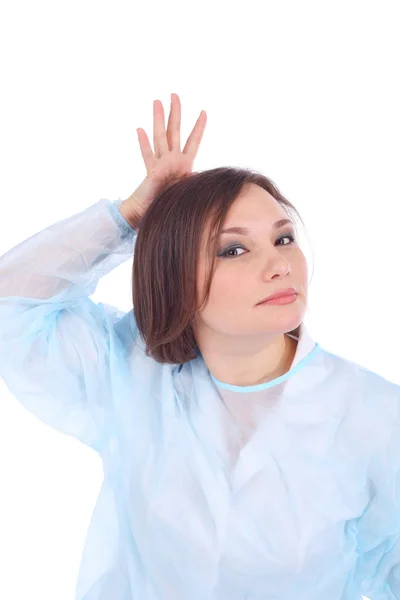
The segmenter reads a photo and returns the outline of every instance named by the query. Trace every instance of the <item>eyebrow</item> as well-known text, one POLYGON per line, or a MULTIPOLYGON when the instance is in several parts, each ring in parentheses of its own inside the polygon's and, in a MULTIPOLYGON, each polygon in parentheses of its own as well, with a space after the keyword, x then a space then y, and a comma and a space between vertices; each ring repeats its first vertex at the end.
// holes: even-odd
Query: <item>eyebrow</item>
MULTIPOLYGON (((249 229, 248 228, 240 227, 232 227, 224 229, 220 232, 220 234, 229 233, 234 233, 242 235, 247 235, 251 233, 249 229)), ((293 221, 285 218, 277 221, 273 224, 272 229, 275 230, 280 228, 288 224, 290 224, 294 225, 293 221)))

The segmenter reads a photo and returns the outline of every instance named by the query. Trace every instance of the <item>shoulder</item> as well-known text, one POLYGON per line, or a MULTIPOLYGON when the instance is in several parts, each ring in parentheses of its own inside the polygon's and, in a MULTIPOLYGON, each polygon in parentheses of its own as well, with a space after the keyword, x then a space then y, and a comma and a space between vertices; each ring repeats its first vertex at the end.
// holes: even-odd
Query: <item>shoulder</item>
POLYGON ((355 404, 361 401, 363 409, 371 413, 371 416, 382 422, 393 422, 400 419, 400 385, 387 379, 379 373, 375 372, 360 364, 323 349, 322 348, 321 357, 325 364, 328 380, 331 378, 332 385, 337 385, 346 392, 355 404))

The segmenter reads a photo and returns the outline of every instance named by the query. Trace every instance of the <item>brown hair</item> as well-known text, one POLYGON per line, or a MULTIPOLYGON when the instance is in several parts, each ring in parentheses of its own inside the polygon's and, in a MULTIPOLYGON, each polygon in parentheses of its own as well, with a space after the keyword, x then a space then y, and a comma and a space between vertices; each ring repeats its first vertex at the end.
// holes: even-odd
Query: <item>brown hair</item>
POLYGON ((295 221, 297 217, 303 222, 297 210, 281 193, 273 181, 259 172, 245 168, 220 167, 202 172, 195 172, 169 185, 154 199, 140 223, 135 244, 132 277, 132 288, 133 308, 138 330, 146 345, 146 354, 160 363, 181 364, 196 358, 198 350, 192 322, 197 309, 196 267, 200 250, 200 242, 204 226, 212 219, 207 244, 212 262, 201 307, 208 301, 217 250, 219 232, 223 227, 224 220, 230 208, 245 186, 255 184, 268 191, 295 221), (213 245, 210 240, 216 234, 213 245))

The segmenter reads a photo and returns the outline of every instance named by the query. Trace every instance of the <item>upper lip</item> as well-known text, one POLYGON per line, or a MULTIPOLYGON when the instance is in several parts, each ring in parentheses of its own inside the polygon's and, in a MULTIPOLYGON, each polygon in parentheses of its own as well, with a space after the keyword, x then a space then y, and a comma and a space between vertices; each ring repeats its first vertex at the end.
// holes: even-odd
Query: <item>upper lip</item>
POLYGON ((285 288, 287 289, 282 289, 267 297, 260 301, 258 304, 263 302, 267 300, 269 300, 283 296, 286 296, 291 295, 297 293, 295 289, 293 288, 285 288))

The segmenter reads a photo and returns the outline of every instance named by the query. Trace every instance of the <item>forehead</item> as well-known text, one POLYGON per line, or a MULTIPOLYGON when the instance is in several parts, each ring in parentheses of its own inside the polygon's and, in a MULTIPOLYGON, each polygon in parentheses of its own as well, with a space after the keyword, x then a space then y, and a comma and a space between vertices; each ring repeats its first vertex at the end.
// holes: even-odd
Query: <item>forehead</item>
MULTIPOLYGON (((247 227, 256 236, 264 236, 268 235, 273 223, 278 220, 283 218, 287 218, 288 214, 275 198, 266 190, 255 184, 251 184, 246 186, 235 200, 229 210, 222 224, 221 229, 238 226, 241 227, 247 227)), ((201 253, 210 251, 212 247, 212 242, 214 235, 210 237, 210 220, 202 233, 201 253)))
POLYGON ((224 225, 242 225, 251 227, 252 222, 260 224, 261 219, 266 226, 280 218, 285 218, 287 214, 284 209, 272 195, 266 190, 255 184, 250 184, 241 193, 229 209, 224 225), (236 223, 236 219, 246 220, 246 223, 236 223))
MULTIPOLYGON (((223 229, 230 227, 245 227, 249 229, 255 234, 259 233, 265 235, 271 227, 277 220, 288 217, 288 214, 278 201, 266 190, 255 184, 251 184, 246 186, 230 207, 221 227, 223 229)), ((203 232, 203 239, 208 239, 210 232, 211 221, 210 220, 203 232)))

